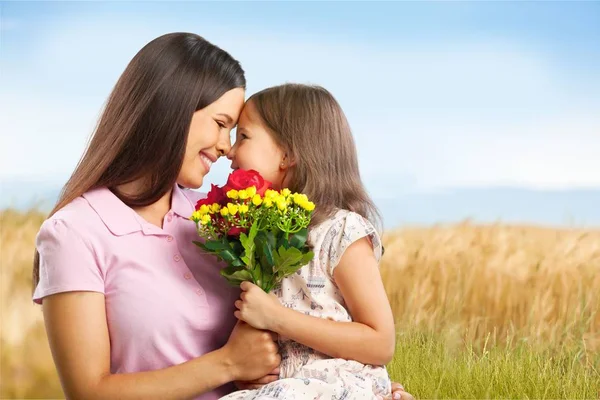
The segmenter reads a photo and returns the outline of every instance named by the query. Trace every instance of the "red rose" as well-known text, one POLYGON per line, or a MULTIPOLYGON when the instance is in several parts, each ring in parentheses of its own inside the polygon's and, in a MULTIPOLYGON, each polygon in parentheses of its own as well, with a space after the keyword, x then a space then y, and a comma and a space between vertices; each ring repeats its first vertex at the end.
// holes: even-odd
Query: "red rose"
POLYGON ((271 185, 271 182, 267 181, 255 170, 247 170, 237 169, 230 174, 227 182, 223 189, 223 193, 226 194, 230 190, 241 190, 246 189, 252 186, 256 188, 258 194, 262 196, 271 185))
POLYGON ((227 198, 223 192, 223 189, 213 184, 212 183, 211 189, 207 195, 207 197, 198 201, 196 205, 196 211, 203 205, 211 205, 217 203, 221 205, 225 204, 227 198))
POLYGON ((229 236, 239 236, 241 232, 246 233, 247 233, 248 229, 247 228, 235 227, 231 227, 227 234, 229 236))

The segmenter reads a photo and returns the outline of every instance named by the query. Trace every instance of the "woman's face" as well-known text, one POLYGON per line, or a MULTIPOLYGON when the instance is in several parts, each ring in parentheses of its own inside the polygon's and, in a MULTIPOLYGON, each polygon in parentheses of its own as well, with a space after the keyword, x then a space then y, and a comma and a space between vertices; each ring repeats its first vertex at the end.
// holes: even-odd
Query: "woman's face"
POLYGON ((177 180, 178 185, 188 188, 198 188, 202 185, 204 176, 209 172, 212 164, 219 156, 228 154, 231 148, 230 139, 230 131, 236 124, 244 103, 245 90, 237 88, 227 92, 217 100, 204 108, 195 112, 192 117, 183 164, 177 180))
POLYGON ((254 170, 258 172, 267 180, 272 183, 273 189, 281 189, 285 175, 285 153, 277 144, 272 136, 262 124, 260 118, 257 114, 251 100, 246 104, 241 113, 236 131, 236 140, 227 157, 232 161, 231 168, 234 169, 254 170))

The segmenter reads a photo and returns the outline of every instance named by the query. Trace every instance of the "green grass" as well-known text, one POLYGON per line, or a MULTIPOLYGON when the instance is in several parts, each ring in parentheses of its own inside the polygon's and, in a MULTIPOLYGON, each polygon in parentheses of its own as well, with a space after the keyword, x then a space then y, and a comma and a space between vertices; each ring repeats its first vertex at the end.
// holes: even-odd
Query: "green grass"
POLYGON ((398 336, 396 354, 388 369, 393 380, 402 383, 408 392, 420 399, 600 399, 600 354, 591 354, 582 346, 573 345, 554 348, 537 348, 524 341, 515 344, 501 345, 481 344, 477 350, 472 346, 459 343, 452 344, 438 336, 415 332, 398 336))

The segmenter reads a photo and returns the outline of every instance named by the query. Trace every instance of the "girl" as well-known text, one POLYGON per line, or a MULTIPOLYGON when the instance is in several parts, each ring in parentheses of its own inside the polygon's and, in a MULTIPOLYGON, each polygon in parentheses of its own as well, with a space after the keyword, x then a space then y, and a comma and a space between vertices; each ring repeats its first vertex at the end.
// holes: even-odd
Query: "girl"
POLYGON ((368 399, 389 396, 391 389, 389 377, 384 366, 392 359, 395 343, 393 315, 378 270, 382 249, 380 238, 372 222, 378 222, 377 212, 361 181, 355 147, 348 123, 339 105, 329 92, 320 87, 286 84, 261 91, 250 98, 240 116, 236 142, 229 154, 233 168, 257 170, 278 189, 286 187, 292 191, 304 193, 317 205, 309 231, 309 241, 315 253, 313 261, 283 281, 271 297, 250 282, 243 282, 241 298, 235 302, 235 316, 258 329, 270 330, 280 335, 280 346, 282 358, 280 380, 253 391, 246 390, 231 394, 224 399, 368 399))

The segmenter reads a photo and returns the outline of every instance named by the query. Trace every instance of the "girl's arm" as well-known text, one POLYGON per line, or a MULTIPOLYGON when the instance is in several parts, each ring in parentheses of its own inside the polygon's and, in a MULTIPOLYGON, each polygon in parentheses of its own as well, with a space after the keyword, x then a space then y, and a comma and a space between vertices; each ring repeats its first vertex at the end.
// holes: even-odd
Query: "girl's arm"
POLYGON ((367 238, 362 238, 353 243, 347 248, 334 272, 334 277, 354 322, 338 322, 306 315, 300 312, 282 306, 275 296, 267 294, 258 287, 248 282, 243 282, 241 300, 236 301, 236 306, 239 310, 235 312, 237 318, 247 322, 258 329, 267 329, 335 358, 351 359, 365 364, 384 365, 391 361, 395 348, 395 332, 392 312, 384 288, 375 256, 371 244, 367 238))
POLYGON ((110 342, 106 320, 105 299, 103 294, 95 292, 67 292, 49 296, 43 299, 43 312, 50 346, 66 398, 91 400, 100 399, 190 399, 236 379, 249 380, 258 378, 266 374, 280 363, 276 347, 269 333, 259 331, 243 323, 237 325, 228 342, 223 348, 176 366, 154 371, 122 374, 110 374, 110 342))

